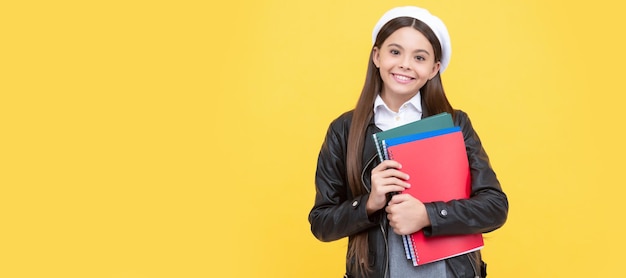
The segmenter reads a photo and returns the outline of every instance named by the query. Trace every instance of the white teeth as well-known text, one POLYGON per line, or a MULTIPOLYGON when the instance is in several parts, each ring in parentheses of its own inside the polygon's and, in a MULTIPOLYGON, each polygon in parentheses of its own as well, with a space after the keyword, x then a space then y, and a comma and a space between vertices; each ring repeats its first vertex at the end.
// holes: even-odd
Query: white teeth
POLYGON ((403 81, 408 81, 412 79, 409 77, 399 75, 395 75, 396 78, 403 81))

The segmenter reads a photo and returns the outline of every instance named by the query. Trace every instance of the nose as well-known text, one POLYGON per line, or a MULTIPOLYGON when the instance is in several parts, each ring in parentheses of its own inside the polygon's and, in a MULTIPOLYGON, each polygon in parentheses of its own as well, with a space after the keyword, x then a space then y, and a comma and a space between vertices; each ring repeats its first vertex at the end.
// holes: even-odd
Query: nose
POLYGON ((406 57, 404 57, 400 62, 400 68, 403 69, 410 69, 410 58, 406 57))

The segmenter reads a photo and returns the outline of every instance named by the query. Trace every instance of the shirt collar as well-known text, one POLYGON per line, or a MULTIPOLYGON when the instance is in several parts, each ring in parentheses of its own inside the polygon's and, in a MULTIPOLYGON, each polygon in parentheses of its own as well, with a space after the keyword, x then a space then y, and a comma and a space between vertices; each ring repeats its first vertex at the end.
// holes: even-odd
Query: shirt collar
MULTIPOLYGON (((413 106, 419 113, 422 113, 421 96, 421 94, 418 90, 418 93, 408 101, 405 104, 413 106)), ((389 107, 385 104, 380 94, 377 94, 374 104, 373 110, 375 114, 379 109, 384 108, 390 111, 389 107)))

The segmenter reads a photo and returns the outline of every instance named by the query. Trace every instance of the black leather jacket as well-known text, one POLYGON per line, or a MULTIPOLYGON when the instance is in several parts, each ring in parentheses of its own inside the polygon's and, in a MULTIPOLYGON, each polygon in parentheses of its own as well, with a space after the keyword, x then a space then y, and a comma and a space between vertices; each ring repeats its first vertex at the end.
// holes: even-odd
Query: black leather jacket
MULTIPOLYGON (((351 236, 363 231, 368 231, 369 247, 369 259, 373 272, 369 277, 384 278, 387 274, 388 259, 387 248, 387 222, 383 209, 370 216, 367 215, 365 205, 370 193, 355 197, 348 186, 345 161, 348 134, 353 112, 349 110, 331 123, 319 154, 315 180, 316 186, 316 196, 314 205, 309 215, 312 233, 320 240, 328 242, 351 236)), ((466 113, 456 109, 454 116, 455 125, 461 127, 464 136, 471 172, 471 198, 457 201, 425 203, 431 226, 424 229, 426 236, 457 234, 486 233, 501 227, 506 220, 508 212, 508 201, 493 170, 490 165, 488 157, 466 113)), ((447 266, 455 273, 455 277, 486 277, 486 266, 481 258, 480 251, 447 259, 447 266)), ((367 129, 363 157, 362 183, 369 193, 371 186, 371 171, 379 162, 371 135, 381 130, 374 125, 373 118, 367 129)), ((352 271, 351 262, 347 260, 346 277, 357 277, 352 271)))

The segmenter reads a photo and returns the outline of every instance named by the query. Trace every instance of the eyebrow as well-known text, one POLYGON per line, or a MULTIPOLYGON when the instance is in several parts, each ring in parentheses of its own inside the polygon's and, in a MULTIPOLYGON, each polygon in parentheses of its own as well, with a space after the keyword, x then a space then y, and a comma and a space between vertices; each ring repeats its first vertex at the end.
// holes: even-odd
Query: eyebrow
MULTIPOLYGON (((391 43, 387 45, 389 47, 393 46, 401 49, 404 50, 404 48, 400 45, 395 43, 391 43)), ((418 49, 413 52, 414 53, 416 53, 423 52, 429 55, 431 54, 426 50, 424 49, 418 49)))

